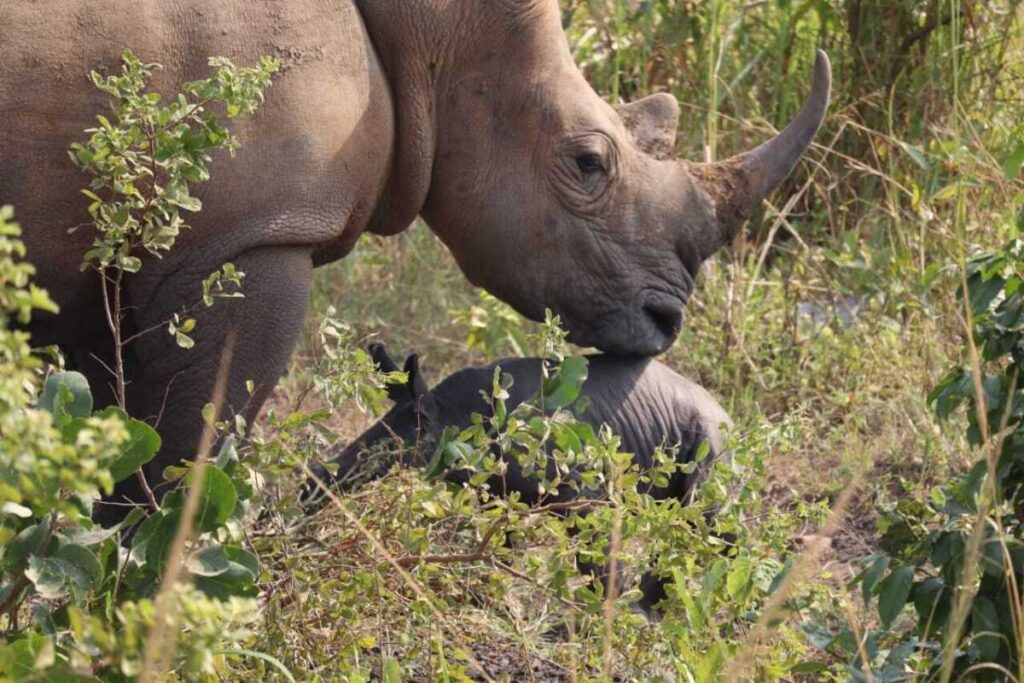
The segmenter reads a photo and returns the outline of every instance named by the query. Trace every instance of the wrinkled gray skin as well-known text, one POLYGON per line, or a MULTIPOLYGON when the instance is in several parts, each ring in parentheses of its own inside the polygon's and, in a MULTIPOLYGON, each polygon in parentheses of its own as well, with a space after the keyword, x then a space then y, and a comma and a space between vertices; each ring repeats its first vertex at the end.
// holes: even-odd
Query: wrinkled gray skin
MULTIPOLYGON (((687 503, 708 465, 722 450, 722 426, 731 424, 730 418, 706 390, 656 360, 633 357, 594 355, 588 357, 588 375, 581 392, 590 405, 578 418, 598 428, 605 423, 622 438, 621 450, 632 453, 643 471, 652 467, 656 450, 675 448, 678 463, 692 462, 705 442, 711 447, 700 468, 689 474, 675 472, 666 486, 648 491, 657 500, 674 498, 687 503)), ((445 426, 469 427, 474 413, 491 417, 490 401, 495 365, 514 378, 507 403, 509 411, 536 396, 541 382, 541 358, 504 359, 481 367, 468 367, 453 374, 428 391, 420 373, 416 356, 409 356, 404 369, 409 375, 408 385, 391 387, 389 395, 396 404, 388 413, 345 448, 332 462, 337 466, 333 475, 321 466, 313 471, 318 477, 345 490, 381 476, 397 462, 393 453, 401 453, 401 464, 424 467, 430 459, 445 426)), ((505 460, 508 469, 504 476, 493 476, 487 485, 498 495, 518 494, 525 503, 535 505, 602 496, 600 491, 576 491, 568 485, 542 496, 535 477, 524 475, 514 458, 505 460)), ((641 580, 642 599, 638 607, 649 612, 665 595, 662 582, 650 575, 641 580)), ((397 368, 380 343, 370 346, 373 357, 386 372, 397 368)), ((446 480, 465 484, 474 472, 456 468, 445 473, 446 480)), ((310 481, 306 495, 312 499, 318 487, 310 481)), ((600 575, 600 568, 587 566, 582 568, 600 575)))
MULTIPOLYGON (((128 407, 132 414, 156 423, 165 443, 160 456, 145 468, 150 481, 160 481, 163 467, 193 456, 202 430, 201 408, 211 397, 221 352, 234 338, 224 410, 254 417, 284 369, 303 321, 313 268, 346 255, 362 233, 395 234, 421 214, 450 249, 467 276, 535 320, 548 308, 560 315, 574 342, 604 351, 649 356, 667 349, 676 337, 699 264, 735 235, 746 216, 786 177, 811 142, 826 111, 830 87, 829 61, 820 54, 810 98, 786 130, 753 151, 712 165, 672 159, 679 105, 664 93, 613 109, 592 90, 572 61, 556 0, 45 0, 0 1, 0 202, 16 205, 39 281, 61 306, 60 316, 37 316, 31 329, 36 344, 60 344, 72 367, 86 373, 101 405, 110 402, 111 335, 104 319, 99 278, 78 268, 92 239, 81 189, 87 182, 65 153, 108 103, 86 78, 88 70, 116 71, 123 48, 165 65, 153 87, 168 94, 207 74, 207 56, 220 54, 249 65, 265 54, 281 56, 284 68, 256 117, 231 124, 243 147, 235 160, 219 157, 211 167, 213 181, 197 190, 206 205, 172 253, 162 260, 147 259, 141 273, 128 279, 124 294, 126 335, 155 328, 198 299, 201 279, 228 260, 246 273, 245 296, 198 312, 197 349, 185 352, 161 331, 147 333, 128 347, 128 407)), ((118 493, 128 500, 141 500, 132 478, 118 493)))

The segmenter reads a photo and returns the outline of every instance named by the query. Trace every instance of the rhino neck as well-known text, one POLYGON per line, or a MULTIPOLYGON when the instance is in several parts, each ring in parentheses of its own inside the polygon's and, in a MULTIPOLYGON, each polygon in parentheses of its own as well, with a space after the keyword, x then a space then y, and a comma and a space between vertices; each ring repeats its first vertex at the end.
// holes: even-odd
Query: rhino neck
POLYGON ((430 188, 436 141, 436 109, 437 75, 441 68, 441 58, 453 36, 439 24, 437 8, 438 0, 355 0, 388 80, 396 120, 395 142, 389 179, 374 216, 367 229, 375 234, 390 235, 403 231, 414 221, 424 204, 430 188))

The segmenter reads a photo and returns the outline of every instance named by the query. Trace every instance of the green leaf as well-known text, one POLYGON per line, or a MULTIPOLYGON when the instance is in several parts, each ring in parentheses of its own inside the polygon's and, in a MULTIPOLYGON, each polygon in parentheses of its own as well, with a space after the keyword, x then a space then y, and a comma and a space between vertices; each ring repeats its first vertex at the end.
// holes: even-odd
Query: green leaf
POLYGON ((0 641, 0 672, 9 677, 13 682, 33 678, 36 670, 35 663, 40 652, 46 644, 46 638, 39 633, 31 633, 26 637, 7 644, 0 641))
POLYGON ((805 622, 800 624, 800 628, 804 633, 811 645, 818 649, 825 650, 832 642, 834 637, 827 627, 821 624, 814 622, 805 622))
POLYGON ((70 541, 88 547, 96 546, 118 534, 122 529, 129 528, 133 526, 146 518, 146 514, 141 507, 132 507, 125 518, 114 526, 104 528, 98 525, 91 529, 81 528, 70 532, 70 541))
POLYGON ((946 589, 945 583, 937 577, 930 577, 919 584, 914 585, 911 597, 913 601, 913 607, 918 613, 918 622, 922 631, 933 630, 944 622, 949 608, 949 593, 946 589))
POLYGON ((675 595, 684 606, 687 616, 696 631, 702 630, 706 624, 707 618, 704 600, 696 601, 687 588, 678 589, 687 585, 687 579, 681 571, 677 568, 673 568, 672 571, 674 577, 673 592, 675 595))
POLYGON ((52 557, 33 556, 29 560, 25 575, 33 584, 40 597, 49 600, 56 600, 72 595, 78 601, 83 600, 88 592, 97 586, 102 576, 102 569, 95 554, 83 546, 75 544, 66 544, 60 546, 52 557))
POLYGON ((288 668, 276 658, 264 653, 247 649, 225 649, 223 650, 217 650, 217 653, 227 656, 235 656, 248 657, 267 662, 280 672, 290 683, 295 683, 296 680, 288 668))
MULTIPOLYGON (((149 518, 143 527, 151 525, 152 532, 146 529, 148 537, 145 544, 145 551, 146 565, 158 575, 162 574, 175 535, 181 520, 181 509, 175 509, 161 516, 149 518)), ((144 530, 140 527, 140 533, 144 530)))
POLYGON ((142 266, 142 262, 140 258, 133 256, 127 256, 119 259, 120 266, 125 272, 136 273, 140 271, 142 266))
POLYGON ((979 560, 980 567, 985 574, 990 576, 997 580, 1001 580, 1005 569, 1004 564, 1003 545, 1005 540, 997 538, 993 538, 986 541, 982 544, 979 560))
POLYGON ((238 462, 239 458, 236 447, 236 436, 230 433, 222 442, 217 455, 213 462, 214 465, 222 470, 226 470, 231 465, 238 462))
POLYGON ((792 667, 791 672, 797 674, 825 674, 830 670, 828 665, 822 662, 808 661, 806 662, 802 662, 792 667))
POLYGON ((557 447, 561 450, 567 452, 581 453, 583 450, 583 443, 576 432, 570 427, 563 424, 556 423, 551 425, 553 434, 557 447))
POLYGON ((782 567, 782 563, 777 560, 770 558, 763 558, 752 566, 751 575, 751 586, 763 592, 768 592, 774 578, 782 567))
POLYGON ((200 496, 199 507, 194 522, 196 529, 202 532, 214 531, 229 519, 237 503, 237 491, 229 476, 220 469, 209 464, 205 469, 200 496))
POLYGON ((115 415, 124 420, 129 439, 121 446, 121 452, 110 466, 111 474, 115 483, 122 481, 130 476, 155 457, 159 451, 162 443, 159 434, 148 424, 139 420, 129 418, 123 411, 116 407, 111 407, 103 411, 100 415, 105 416, 115 415))
POLYGON ((90 588, 96 585, 101 578, 101 568, 96 554, 91 550, 83 545, 72 543, 64 543, 57 550, 55 557, 62 560, 75 567, 78 577, 82 579, 81 586, 90 588))
POLYGON ((728 562, 723 558, 718 558, 712 564, 702 581, 701 592, 701 596, 706 600, 713 596, 718 590, 725 576, 729 569, 728 562))
POLYGON ((176 331, 174 335, 176 344, 181 348, 188 350, 194 348, 195 344, 195 340, 186 334, 180 331, 176 331))
POLYGON ((553 376, 544 382, 542 393, 545 410, 553 410, 571 405, 579 396, 583 385, 587 378, 587 358, 580 356, 565 359, 553 376))
POLYGON ((926 171, 930 170, 930 166, 928 162, 927 157, 923 151, 918 147, 901 142, 900 145, 907 154, 922 170, 926 171))
POLYGON ((57 546, 57 540, 50 535, 50 516, 45 516, 38 523, 23 530, 8 544, 0 558, 0 570, 11 575, 20 574, 24 571, 30 557, 36 554, 45 554, 57 546))
POLYGON ((1017 179, 1021 171, 1022 166, 1024 166, 1024 143, 1021 143, 1015 150, 1004 159, 1001 165, 1006 179, 1012 181, 1017 179))
POLYGON ((209 597, 225 600, 233 596, 251 597, 258 593, 255 583, 259 572, 258 559, 248 551, 236 546, 216 547, 209 549, 208 566, 209 570, 217 570, 216 573, 195 576, 195 585, 209 597))
POLYGON ((390 658, 385 661, 383 668, 383 674, 382 679, 383 683, 401 683, 401 668, 399 663, 395 658, 390 658))
POLYGON ((891 560, 887 555, 877 555, 871 564, 864 572, 862 576, 862 595, 866 607, 869 603, 873 595, 873 591, 878 581, 888 568, 891 560))
POLYGON ((254 580, 259 577, 259 562, 257 557, 248 551, 238 546, 230 546, 225 546, 225 552, 232 563, 238 564, 247 570, 254 580))
POLYGON ((984 661, 995 661, 999 653, 1002 636, 1000 632, 998 615, 995 606, 991 600, 980 595, 975 598, 972 610, 972 618, 971 631, 974 638, 974 644, 978 647, 980 658, 984 661))
POLYGON ((203 577, 213 577, 228 572, 230 561, 223 546, 215 545, 201 550, 190 557, 187 563, 187 568, 193 575, 203 577))
POLYGON ((880 618, 884 627, 888 628, 903 609, 909 597, 915 571, 915 566, 901 566, 891 572, 880 586, 878 610, 880 618))
POLYGON ((211 427, 215 425, 216 421, 216 406, 212 403, 206 403, 202 409, 201 413, 205 423, 211 427))
POLYGON ((795 565, 794 559, 790 556, 784 563, 782 567, 773 579, 768 589, 769 594, 774 593, 781 588, 795 565))
POLYGON ((965 400, 973 396, 973 386, 970 372, 958 367, 946 376, 940 382, 929 394, 927 400, 934 405, 934 410, 938 419, 947 419, 957 407, 965 400))
POLYGON ((996 276, 989 279, 980 281, 976 278, 971 278, 975 281, 969 283, 969 298, 974 315, 980 316, 984 314, 998 295, 1002 292, 1006 281, 1001 276, 996 276))
POLYGON ((39 399, 38 406, 54 415, 55 421, 58 425, 64 424, 69 418, 85 418, 92 414, 93 406, 93 400, 88 382, 84 375, 77 372, 57 372, 48 377, 45 382, 39 399))
POLYGON ((747 596, 751 587, 751 577, 752 563, 750 557, 738 557, 732 562, 727 579, 726 584, 727 592, 734 600, 741 601, 747 596))

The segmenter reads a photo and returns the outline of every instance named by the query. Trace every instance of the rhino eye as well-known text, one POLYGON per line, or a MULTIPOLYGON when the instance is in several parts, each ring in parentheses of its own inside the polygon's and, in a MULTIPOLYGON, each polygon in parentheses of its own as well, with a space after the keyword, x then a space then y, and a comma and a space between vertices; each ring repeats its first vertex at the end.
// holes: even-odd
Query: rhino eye
POLYGON ((576 163, 581 173, 586 176, 587 175, 604 172, 604 168, 602 160, 600 156, 596 154, 586 154, 576 157, 576 163))

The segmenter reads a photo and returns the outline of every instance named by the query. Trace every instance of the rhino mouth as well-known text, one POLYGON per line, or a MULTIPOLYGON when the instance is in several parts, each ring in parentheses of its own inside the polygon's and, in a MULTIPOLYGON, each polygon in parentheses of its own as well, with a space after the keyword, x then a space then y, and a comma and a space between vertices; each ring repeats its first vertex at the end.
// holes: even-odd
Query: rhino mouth
POLYGON ((684 310, 681 302, 672 302, 664 301, 645 304, 642 308, 643 313, 653 327, 666 341, 666 348, 677 338, 682 329, 684 310))
POLYGON ((683 327, 685 299, 663 293, 648 293, 637 296, 635 306, 610 310, 599 316, 576 319, 566 316, 570 332, 567 340, 578 345, 595 347, 605 354, 644 357, 657 356, 669 349, 677 339, 683 327), (574 326, 572 322, 585 322, 574 326))
POLYGON ((678 292, 654 291, 649 290, 638 300, 639 306, 633 309, 635 337, 632 341, 636 348, 634 352, 649 356, 661 354, 672 346, 681 332, 684 324, 685 308, 691 290, 687 287, 678 292))

